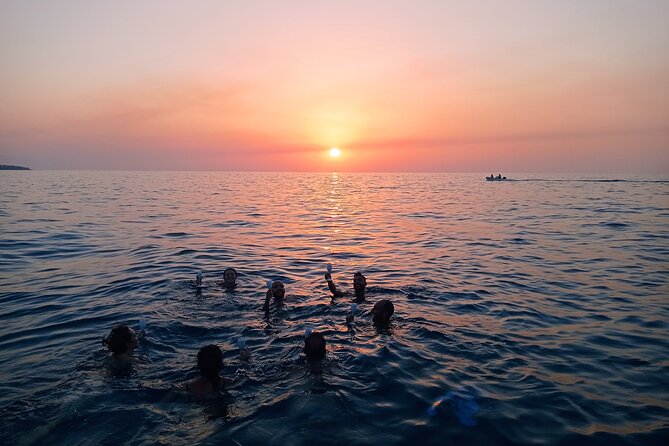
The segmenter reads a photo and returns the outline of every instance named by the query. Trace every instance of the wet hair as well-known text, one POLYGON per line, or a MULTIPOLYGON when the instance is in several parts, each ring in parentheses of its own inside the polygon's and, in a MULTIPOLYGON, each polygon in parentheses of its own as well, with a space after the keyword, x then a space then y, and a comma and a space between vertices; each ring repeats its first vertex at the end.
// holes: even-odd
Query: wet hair
POLYGON ((235 269, 230 267, 230 268, 225 269, 223 273, 223 282, 225 287, 229 289, 235 288, 236 284, 237 273, 235 269), (228 283, 226 275, 229 271, 233 274, 232 280, 228 283))
POLYGON ((272 288, 271 289, 273 297, 278 300, 283 299, 285 296, 285 285, 282 281, 278 280, 274 280, 272 284, 272 288), (275 289, 283 293, 283 295, 279 296, 278 297, 275 293, 275 289), (280 288, 278 285, 281 285, 280 288), (275 287, 276 284, 277 286, 275 287))
POLYGON ((319 332, 312 332, 305 340, 304 351, 308 360, 316 361, 324 359, 326 354, 326 342, 324 336, 319 332))
POLYGON ((111 352, 115 354, 121 354, 127 352, 129 349, 128 345, 131 344, 134 333, 130 328, 122 324, 114 326, 107 337, 103 339, 103 344, 108 347, 111 352))
POLYGON ((390 300, 384 299, 377 302, 372 309, 373 319, 374 324, 379 325, 388 325, 390 318, 394 313, 394 305, 390 300))
POLYGON ((361 272, 356 272, 353 277, 353 282, 355 287, 356 282, 359 278, 362 283, 360 284, 364 287, 367 283, 366 278, 361 272))
POLYGON ((364 295, 367 283, 365 276, 360 272, 356 272, 353 277, 353 283, 354 293, 357 299, 364 299, 364 295))
POLYGON ((218 390, 220 383, 220 378, 219 373, 223 366, 223 355, 221 350, 217 345, 211 344, 201 348, 197 355, 197 366, 201 374, 210 381, 214 389, 218 390))

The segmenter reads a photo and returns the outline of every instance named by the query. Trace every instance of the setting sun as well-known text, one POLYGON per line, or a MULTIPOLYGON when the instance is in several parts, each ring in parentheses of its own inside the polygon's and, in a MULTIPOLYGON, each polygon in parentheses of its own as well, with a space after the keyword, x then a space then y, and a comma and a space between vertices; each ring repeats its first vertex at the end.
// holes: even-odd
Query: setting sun
POLYGON ((330 149, 329 153, 331 157, 339 157, 341 153, 339 149, 335 147, 330 149))

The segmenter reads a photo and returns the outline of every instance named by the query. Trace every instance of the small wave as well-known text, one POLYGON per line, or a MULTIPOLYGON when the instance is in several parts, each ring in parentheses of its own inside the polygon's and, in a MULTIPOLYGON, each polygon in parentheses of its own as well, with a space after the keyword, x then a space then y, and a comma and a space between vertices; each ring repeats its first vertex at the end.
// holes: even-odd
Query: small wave
POLYGON ((441 214, 430 212, 424 212, 420 213, 404 214, 405 217, 412 218, 417 218, 422 219, 424 218, 441 219, 445 218, 445 216, 441 214))
POLYGON ((603 222, 599 224, 600 226, 609 228, 614 229, 626 229, 630 227, 631 225, 626 223, 620 222, 603 222))
POLYGON ((21 250, 34 247, 40 245, 36 242, 30 241, 17 240, 15 241, 11 240, 8 240, 0 242, 0 249, 5 250, 21 250))
POLYGON ((162 237, 177 238, 181 238, 190 237, 193 235, 185 232, 169 232, 167 233, 162 234, 162 237))
POLYGON ((49 238, 51 238, 57 241, 72 240, 76 240, 83 239, 84 235, 76 233, 57 233, 49 236, 49 238))
POLYGON ((185 249, 181 250, 174 255, 179 256, 180 256, 192 254, 196 254, 197 252, 196 250, 190 249, 185 249))
POLYGON ((517 237, 507 241, 512 244, 527 245, 534 244, 535 242, 531 240, 519 237, 517 237))
POLYGON ((231 221, 213 223, 209 225, 209 227, 218 228, 225 228, 238 226, 243 227, 247 227, 258 226, 258 223, 248 221, 244 220, 229 220, 231 221))

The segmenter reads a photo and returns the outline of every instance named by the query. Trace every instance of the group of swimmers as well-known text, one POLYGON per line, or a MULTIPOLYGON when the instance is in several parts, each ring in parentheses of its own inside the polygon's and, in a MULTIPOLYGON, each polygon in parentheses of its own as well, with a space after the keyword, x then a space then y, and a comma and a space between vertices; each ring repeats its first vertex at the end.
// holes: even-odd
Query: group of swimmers
MULTIPOLYGON (((215 398, 221 395, 223 388, 233 380, 220 376, 223 365, 223 353, 217 345, 211 344, 201 348, 197 355, 197 366, 200 376, 185 383, 182 389, 188 392, 190 398, 196 400, 203 400, 215 398)), ((138 345, 138 336, 131 328, 125 325, 116 325, 102 343, 109 349, 116 363, 130 363, 132 359, 132 352, 138 345)), ((324 336, 321 332, 306 330, 303 348, 307 361, 313 364, 318 363, 326 357, 326 341, 324 336)), ((373 325, 380 329, 389 327, 391 317, 394 313, 394 305, 390 300, 384 299, 375 303, 371 311, 373 325)), ((361 272, 356 272, 353 277, 353 301, 352 310, 346 318, 346 323, 350 326, 353 322, 356 305, 366 300, 367 280, 361 272)), ((271 302, 281 305, 285 296, 285 285, 279 280, 269 282, 262 311, 269 312, 271 302)), ((333 298, 344 297, 352 293, 338 289, 332 279, 331 266, 328 264, 328 271, 324 275, 333 298)), ((227 268, 223 274, 223 285, 228 291, 236 287, 237 271, 233 268, 227 268)), ((243 343, 240 347, 240 356, 242 360, 248 360, 250 356, 249 351, 243 343)), ((201 290, 203 275, 198 272, 196 276, 196 289, 201 290)))

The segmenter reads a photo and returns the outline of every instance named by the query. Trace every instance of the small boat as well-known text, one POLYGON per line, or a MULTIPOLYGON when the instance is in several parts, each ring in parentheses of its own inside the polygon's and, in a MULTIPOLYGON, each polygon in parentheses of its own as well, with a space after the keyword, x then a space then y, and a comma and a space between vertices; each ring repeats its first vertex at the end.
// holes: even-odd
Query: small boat
POLYGON ((506 177, 502 177, 498 176, 497 177, 493 176, 486 176, 486 181, 506 181, 507 179, 506 177))

